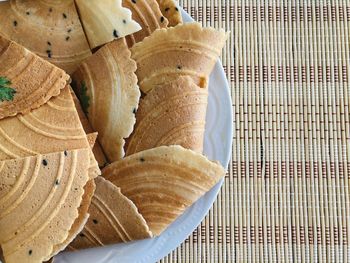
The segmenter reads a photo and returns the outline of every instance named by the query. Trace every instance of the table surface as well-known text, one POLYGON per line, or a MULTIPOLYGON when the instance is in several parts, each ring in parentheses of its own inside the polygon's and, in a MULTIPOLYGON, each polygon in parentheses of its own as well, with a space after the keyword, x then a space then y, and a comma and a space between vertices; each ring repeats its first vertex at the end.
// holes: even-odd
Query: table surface
POLYGON ((160 262, 350 262, 350 197, 349 193, 350 167, 350 124, 349 120, 350 84, 350 0, 291 0, 287 1, 269 0, 180 0, 180 5, 196 20, 205 25, 232 31, 222 55, 222 61, 230 83, 234 114, 234 127, 232 157, 224 185, 213 207, 203 222, 183 244, 160 262))

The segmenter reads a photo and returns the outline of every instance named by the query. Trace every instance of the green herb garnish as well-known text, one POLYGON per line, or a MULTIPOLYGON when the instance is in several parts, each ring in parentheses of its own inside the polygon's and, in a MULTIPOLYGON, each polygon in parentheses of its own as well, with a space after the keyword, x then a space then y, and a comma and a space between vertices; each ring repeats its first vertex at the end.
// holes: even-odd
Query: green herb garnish
POLYGON ((11 83, 12 82, 5 77, 1 77, 0 75, 0 102, 7 101, 12 101, 14 98, 15 93, 16 93, 15 89, 14 89, 10 87, 11 83))
POLYGON ((88 109, 90 105, 90 98, 87 94, 87 89, 86 85, 84 81, 82 81, 80 91, 78 95, 82 108, 86 115, 87 113, 88 115, 88 109))

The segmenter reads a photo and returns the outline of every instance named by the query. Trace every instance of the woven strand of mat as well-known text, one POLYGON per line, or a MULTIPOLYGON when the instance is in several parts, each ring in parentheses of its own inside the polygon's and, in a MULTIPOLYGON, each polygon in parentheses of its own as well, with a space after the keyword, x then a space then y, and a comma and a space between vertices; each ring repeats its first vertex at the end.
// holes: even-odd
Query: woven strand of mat
POLYGON ((270 0, 192 1, 180 0, 180 4, 196 20, 207 26, 221 27, 233 32, 222 54, 222 61, 231 85, 234 110, 234 139, 229 174, 215 204, 204 221, 182 245, 160 262, 350 262, 350 194, 349 190, 350 164, 350 2, 346 0, 297 0, 284 1, 270 0))

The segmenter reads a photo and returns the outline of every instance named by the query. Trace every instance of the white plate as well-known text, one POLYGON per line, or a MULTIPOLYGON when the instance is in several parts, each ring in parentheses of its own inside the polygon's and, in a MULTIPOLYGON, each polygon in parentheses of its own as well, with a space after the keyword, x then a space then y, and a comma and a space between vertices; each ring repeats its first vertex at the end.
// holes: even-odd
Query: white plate
MULTIPOLYGON (((150 263, 155 262, 164 257, 181 244, 194 230, 201 222, 208 212, 216 198, 222 184, 223 180, 212 189, 192 206, 179 218, 159 237, 145 240, 132 242, 125 244, 119 244, 100 248, 84 250, 79 252, 63 253, 57 256, 54 261, 56 263, 113 263, 117 262, 140 263, 150 263)), ((210 159, 220 161, 224 167, 227 167, 230 158, 232 142, 232 105, 229 90, 229 88, 223 68, 219 61, 215 67, 210 77, 209 88, 209 97, 206 124, 206 129, 204 147, 204 152, 210 159)), ((186 12, 182 10, 183 17, 185 22, 194 21, 186 12)))

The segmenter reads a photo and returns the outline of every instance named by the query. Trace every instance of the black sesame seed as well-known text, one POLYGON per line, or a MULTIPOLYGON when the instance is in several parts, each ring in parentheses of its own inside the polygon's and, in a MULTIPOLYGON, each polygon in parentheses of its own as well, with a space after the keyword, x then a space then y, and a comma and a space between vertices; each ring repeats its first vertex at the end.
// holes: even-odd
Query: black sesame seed
POLYGON ((59 180, 56 180, 55 185, 59 185, 60 184, 59 180))
POLYGON ((178 64, 177 69, 181 70, 183 68, 179 65, 178 64))
POLYGON ((136 4, 136 0, 132 0, 132 3, 136 4))
POLYGON ((126 20, 124 19, 123 18, 123 23, 126 24, 126 20))
POLYGON ((179 9, 176 7, 175 8, 175 9, 178 13, 179 9))
POLYGON ((45 158, 43 161, 42 159, 42 164, 45 166, 49 165, 48 164, 47 160, 45 158))
POLYGON ((137 110, 135 109, 137 108, 133 108, 133 112, 135 115, 137 110))
POLYGON ((76 191, 79 189, 77 188, 73 189, 76 191))
POLYGON ((62 13, 64 19, 68 18, 66 17, 68 16, 64 13, 62 13))
POLYGON ((50 46, 51 46, 51 42, 49 41, 46 43, 50 46))
POLYGON ((65 157, 66 156, 68 155, 68 154, 66 150, 64 152, 65 157))
POLYGON ((67 31, 69 34, 72 30, 73 29, 68 29, 67 31))
POLYGON ((48 50, 46 51, 49 58, 53 57, 52 56, 51 50, 48 50))
POLYGON ((68 36, 64 39, 67 41, 71 38, 68 36))
POLYGON ((81 237, 85 237, 85 235, 81 233, 81 234, 78 235, 81 237))
POLYGON ((160 19, 161 23, 163 23, 165 19, 164 19, 163 15, 160 19))
POLYGON ((32 255, 33 251, 31 250, 29 250, 28 253, 30 255, 32 255))
POLYGON ((30 12, 28 11, 27 10, 26 15, 30 15, 30 12))
POLYGON ((119 37, 118 34, 117 30, 114 30, 113 32, 113 36, 117 38, 119 37))
POLYGON ((142 162, 146 161, 145 160, 145 159, 141 157, 140 160, 142 162))
POLYGON ((49 12, 52 12, 54 10, 51 8, 49 8, 49 12))
POLYGON ((165 7, 165 12, 167 12, 171 9, 168 7, 166 9, 165 7))
POLYGON ((15 25, 16 27, 18 23, 15 19, 13 22, 14 27, 15 25))
POLYGON ((93 223, 96 224, 98 224, 98 221, 95 219, 93 219, 93 223))

